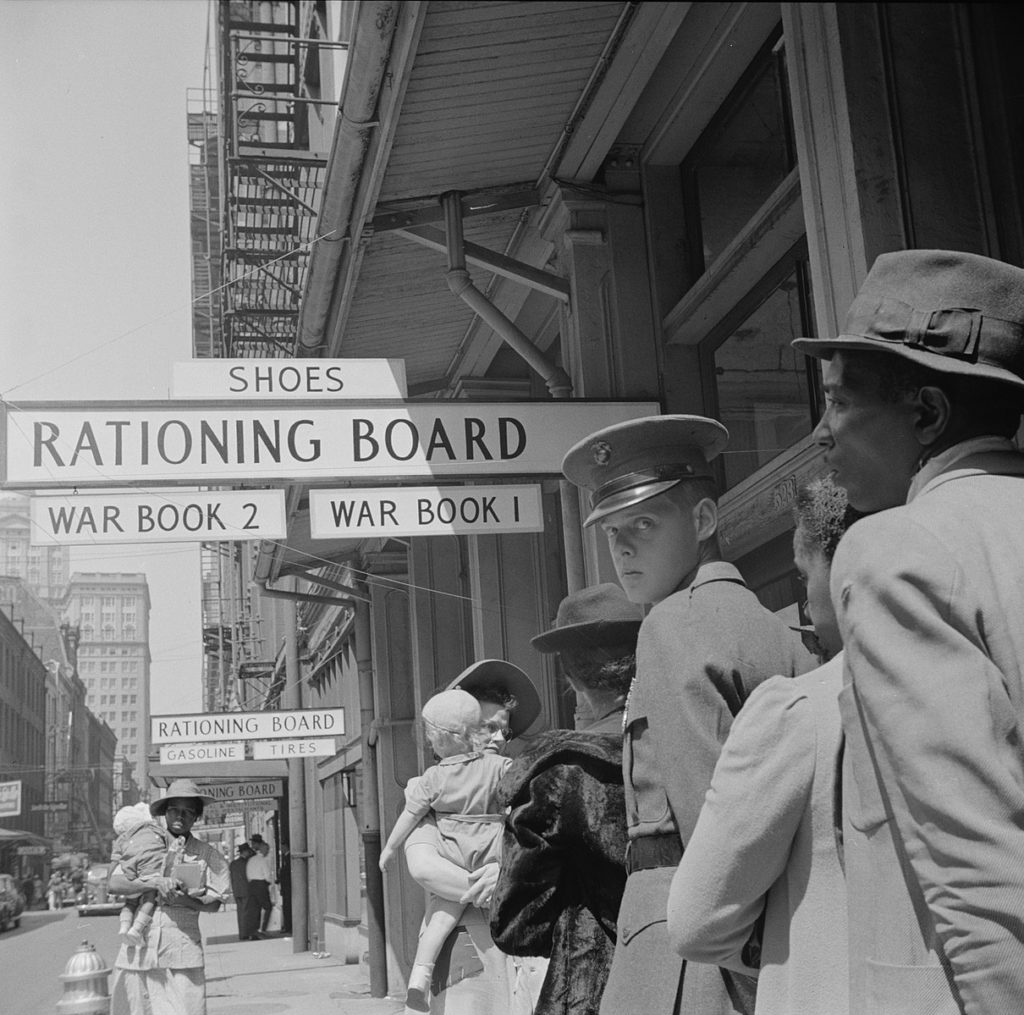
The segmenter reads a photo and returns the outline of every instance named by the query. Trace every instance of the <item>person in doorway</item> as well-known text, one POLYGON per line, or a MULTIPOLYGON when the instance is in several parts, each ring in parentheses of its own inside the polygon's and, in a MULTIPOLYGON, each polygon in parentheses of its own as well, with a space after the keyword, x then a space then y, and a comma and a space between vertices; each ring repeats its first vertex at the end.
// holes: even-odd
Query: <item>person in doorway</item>
POLYGON ((229 863, 229 873, 232 893, 235 901, 239 941, 251 940, 255 935, 256 927, 250 925, 248 910, 249 886, 246 872, 247 862, 255 854, 248 842, 244 842, 237 847, 237 857, 229 863))
MULTIPOLYGON (((204 955, 198 920, 199 913, 217 911, 231 889, 227 862, 217 849, 193 835, 192 828, 211 798, 203 794, 191 779, 177 779, 168 786, 167 795, 149 805, 153 817, 162 817, 183 865, 194 865, 202 869, 201 886, 185 892, 179 887, 163 892, 142 946, 136 947, 124 941, 116 958, 111 997, 111 1015, 206 1015, 204 955)), ((129 894, 139 887, 115 868, 109 881, 111 891, 129 894)))
POLYGON ((255 851, 247 860, 245 869, 248 885, 248 895, 246 903, 246 923, 251 939, 261 938, 267 936, 267 927, 273 907, 269 886, 273 883, 272 871, 268 858, 270 847, 261 837, 253 836, 250 840, 250 845, 255 851))
MULTIPOLYGON (((430 1012, 442 1015, 529 1015, 544 972, 533 963, 522 963, 501 952, 493 943, 485 910, 491 901, 499 870, 499 863, 486 864, 471 873, 442 856, 436 822, 428 815, 404 841, 405 857, 411 876, 433 896, 470 905, 456 930, 450 935, 435 965, 429 1000, 430 1012)), ((541 702, 534 684, 521 669, 503 660, 485 659, 473 663, 452 680, 447 689, 463 689, 479 701, 485 741, 484 749, 503 755, 512 739, 525 733, 541 713, 541 702)), ((428 897, 427 922, 432 903, 428 897)))
POLYGON ((616 949, 601 1005, 602 1015, 625 1015, 636 1010, 703 1015, 749 1011, 753 1006, 754 981, 719 967, 682 963, 666 934, 666 902, 673 873, 691 836, 723 742, 736 715, 755 686, 773 674, 792 676, 811 668, 814 660, 783 622, 762 606, 737 569, 721 558, 713 460, 725 447, 729 434, 721 423, 701 416, 669 415, 630 421, 600 430, 572 447, 561 464, 566 478, 591 492, 591 510, 584 524, 602 526, 621 586, 632 603, 651 605, 637 640, 637 673, 625 708, 623 762, 629 841, 626 862, 628 876, 618 920, 616 949))
POLYGON ((286 844, 282 844, 279 859, 278 880, 282 917, 281 933, 286 936, 292 934, 291 891, 291 858, 290 847, 286 844))
POLYGON ((831 589, 844 645, 844 685, 839 702, 846 741, 843 790, 845 859, 849 893, 851 1000, 854 1012, 1003 1012, 1019 1010, 1024 993, 1024 751, 1024 457, 1014 445, 1024 403, 1024 269, 970 253, 910 249, 878 256, 855 299, 839 336, 795 341, 797 349, 823 360, 827 408, 814 434, 824 449, 825 464, 857 510, 878 512, 856 524, 842 541, 832 566, 831 589))
POLYGON ((500 788, 502 802, 510 807, 503 846, 501 868, 491 908, 491 929, 498 946, 508 953, 549 956, 550 961, 537 1004, 536 1015, 596 1015, 615 947, 617 918, 626 876, 624 861, 627 842, 622 770, 622 721, 626 697, 635 672, 635 646, 644 611, 627 599, 619 586, 607 583, 575 592, 561 601, 553 627, 531 641, 540 652, 557 654, 560 668, 588 719, 579 730, 555 730, 544 733, 513 762, 500 788))
MULTIPOLYGON (((493 752, 482 752, 482 724, 480 703, 463 689, 444 690, 428 699, 421 714, 427 739, 438 762, 410 781, 405 790, 406 804, 381 852, 379 866, 383 872, 424 815, 431 814, 438 829, 441 855, 469 871, 499 861, 503 815, 497 804, 497 785, 511 762, 493 752)), ((408 985, 406 1007, 415 1011, 429 1011, 428 997, 435 961, 448 935, 456 928, 466 906, 443 899, 434 899, 430 917, 422 929, 408 985)))
POLYGON ((826 662, 817 669, 792 679, 776 676, 757 687, 741 710, 722 749, 703 808, 672 882, 668 905, 668 933, 684 959, 714 964, 758 976, 755 1015, 848 1015, 849 1003, 847 976, 846 895, 835 802, 842 739, 838 700, 842 682, 841 641, 829 591, 830 564, 844 532, 858 516, 848 507, 845 492, 826 477, 799 491, 794 546, 796 566, 807 589, 807 608, 826 662))

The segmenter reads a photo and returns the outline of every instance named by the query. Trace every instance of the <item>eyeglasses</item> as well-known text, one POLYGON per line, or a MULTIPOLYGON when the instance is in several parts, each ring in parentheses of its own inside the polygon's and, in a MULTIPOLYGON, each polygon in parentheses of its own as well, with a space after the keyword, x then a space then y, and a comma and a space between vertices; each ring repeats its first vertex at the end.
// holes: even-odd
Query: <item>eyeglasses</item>
POLYGON ((483 721, 482 726, 483 730, 490 736, 494 736, 496 734, 500 734, 505 741, 511 741, 514 735, 507 723, 492 721, 483 721))

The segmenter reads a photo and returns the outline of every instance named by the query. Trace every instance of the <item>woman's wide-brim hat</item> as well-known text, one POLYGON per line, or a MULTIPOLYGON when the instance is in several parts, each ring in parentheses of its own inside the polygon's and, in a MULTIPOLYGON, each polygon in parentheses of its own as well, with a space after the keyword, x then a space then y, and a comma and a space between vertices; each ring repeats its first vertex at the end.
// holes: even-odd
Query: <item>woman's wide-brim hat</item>
POLYGON ((569 449, 562 461, 562 472, 571 482, 590 491, 591 510, 583 524, 590 525, 612 513, 648 500, 689 479, 715 478, 715 469, 709 464, 727 445, 729 437, 727 428, 716 420, 703 416, 676 414, 646 417, 623 422, 598 430, 569 449))
POLYGON ((635 644, 643 616, 642 607, 629 601, 622 589, 614 583, 605 583, 582 589, 564 598, 560 603, 553 628, 532 638, 531 644, 541 652, 552 653, 579 648, 635 644))
POLYGON ((854 299, 840 334, 830 338, 798 338, 791 344, 802 353, 827 360, 838 350, 882 351, 910 360, 937 372, 1002 382, 1024 390, 1024 269, 975 254, 938 250, 908 250, 879 255, 854 299))
POLYGON ((170 783, 164 796, 150 803, 150 812, 154 817, 163 816, 171 800, 176 799, 194 799, 200 801, 203 806, 214 802, 214 797, 203 793, 194 781, 190 779, 176 779, 170 783))
POLYGON ((484 659, 473 663, 449 683, 447 689, 461 689, 475 695, 475 691, 493 691, 514 696, 518 702, 510 714, 509 728, 512 735, 518 737, 530 727, 540 714, 541 702, 537 689, 525 672, 513 664, 500 659, 484 659))

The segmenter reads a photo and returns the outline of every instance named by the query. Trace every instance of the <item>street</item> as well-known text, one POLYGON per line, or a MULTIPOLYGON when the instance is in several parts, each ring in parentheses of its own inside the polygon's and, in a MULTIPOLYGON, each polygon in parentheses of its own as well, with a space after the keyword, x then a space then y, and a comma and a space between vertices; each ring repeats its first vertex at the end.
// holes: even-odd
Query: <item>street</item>
POLYGON ((56 1006, 63 993, 63 985, 59 979, 70 957, 85 940, 91 943, 108 967, 112 964, 118 949, 118 921, 116 916, 81 917, 73 906, 55 911, 29 911, 22 914, 20 928, 0 933, 0 981, 3 985, 3 996, 0 1000, 0 1010, 6 1015, 39 1015, 56 1011, 56 1006))
MULTIPOLYGON (((395 1015, 403 1006, 394 998, 370 998, 365 966, 345 965, 337 956, 314 957, 313 952, 294 953, 292 939, 275 935, 263 941, 240 944, 237 939, 235 911, 229 909, 202 916, 201 925, 205 947, 209 1015, 395 1015)), ((60 978, 70 957, 86 939, 110 967, 119 947, 117 916, 81 917, 73 907, 57 911, 33 911, 22 914, 20 929, 0 933, 0 1015, 52 1015, 64 992, 60 978)))

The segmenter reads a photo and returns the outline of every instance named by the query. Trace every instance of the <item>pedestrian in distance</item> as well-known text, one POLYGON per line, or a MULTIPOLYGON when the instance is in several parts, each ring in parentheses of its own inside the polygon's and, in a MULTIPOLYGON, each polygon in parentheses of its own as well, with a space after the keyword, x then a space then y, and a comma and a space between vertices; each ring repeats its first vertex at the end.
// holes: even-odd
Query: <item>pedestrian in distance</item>
POLYGON ((247 861, 255 854, 252 848, 248 843, 244 842, 237 847, 237 857, 228 864, 232 892, 235 902, 239 941, 251 940, 254 936, 256 927, 250 927, 249 923, 247 906, 249 895, 248 879, 246 873, 247 861))
POLYGON ((830 587, 844 644, 844 685, 839 701, 846 740, 843 789, 845 859, 849 893, 851 1004, 854 1013, 1019 1012, 1024 996, 1024 586, 1024 457, 1013 444, 1024 403, 1024 269, 974 254, 933 250, 909 250, 878 256, 855 298, 839 336, 796 340, 797 349, 823 360, 827 409, 813 435, 824 449, 825 464, 857 510, 878 512, 852 526, 835 555, 830 587))
POLYGON ((248 893, 246 904, 246 927, 250 932, 250 939, 265 937, 273 906, 269 888, 273 881, 272 870, 268 858, 270 847, 260 836, 254 835, 249 841, 254 853, 247 860, 245 869, 247 881, 248 893))
POLYGON ((560 603, 553 627, 531 640, 540 652, 557 654, 559 667, 588 719, 580 729, 545 731, 513 761, 499 788, 501 803, 509 805, 499 877, 491 907, 491 929, 498 946, 511 954, 547 956, 550 960, 534 1015, 596 1015, 614 952, 617 919, 626 877, 624 863, 627 841, 622 766, 622 721, 626 696, 635 672, 635 646, 644 611, 627 599, 619 586, 608 583, 571 593, 560 603))
POLYGON ((723 742, 744 701, 760 682, 775 674, 793 676, 814 666, 813 658, 781 620, 763 607, 736 568, 722 559, 717 537, 718 513, 713 460, 727 445, 728 432, 720 422, 701 416, 671 415, 630 421, 600 430, 572 447, 561 465, 567 479, 590 491, 591 510, 584 523, 603 529, 619 581, 631 602, 650 605, 637 641, 637 672, 625 707, 623 761, 629 842, 626 860, 628 876, 618 920, 616 949, 601 1006, 602 1015, 625 1015, 638 1011, 700 1015, 751 1011, 755 983, 748 977, 713 966, 682 963, 666 934, 666 904, 672 875, 691 836, 723 742))
POLYGON ((841 641, 829 590, 830 565, 842 535, 857 516, 848 505, 844 491, 825 477, 798 492, 794 549, 796 565, 807 589, 807 608, 826 662, 817 669, 793 678, 775 677, 760 684, 743 706, 723 747, 697 824, 674 876, 668 902, 668 931, 674 946, 686 960, 715 964, 758 977, 755 1015, 845 1015, 849 1012, 845 885, 835 801, 842 740, 838 698, 842 683, 841 641))
MULTIPOLYGON (((405 808, 397 820, 381 852, 379 866, 383 872, 423 817, 431 812, 438 828, 441 855, 469 871, 499 860, 503 817, 496 801, 498 783, 510 764, 508 759, 483 750, 481 706, 467 691, 456 689, 439 692, 426 702, 421 713, 424 731, 438 762, 410 781, 405 790, 405 808)), ((407 989, 406 1007, 415 1011, 429 1011, 429 990, 435 962, 445 941, 462 917, 466 905, 438 898, 421 933, 407 989)))
MULTIPOLYGON (((111 1015, 206 1015, 204 954, 199 927, 199 913, 217 911, 231 889, 227 862, 218 850, 192 834, 193 825, 202 815, 204 805, 212 801, 189 779, 172 780, 165 796, 149 805, 152 817, 162 817, 180 859, 170 874, 178 887, 162 892, 142 946, 123 942, 116 958, 111 993, 111 1015), (197 885, 186 889, 186 882, 197 885)), ((140 887, 115 867, 108 880, 111 891, 128 894, 140 887)))

